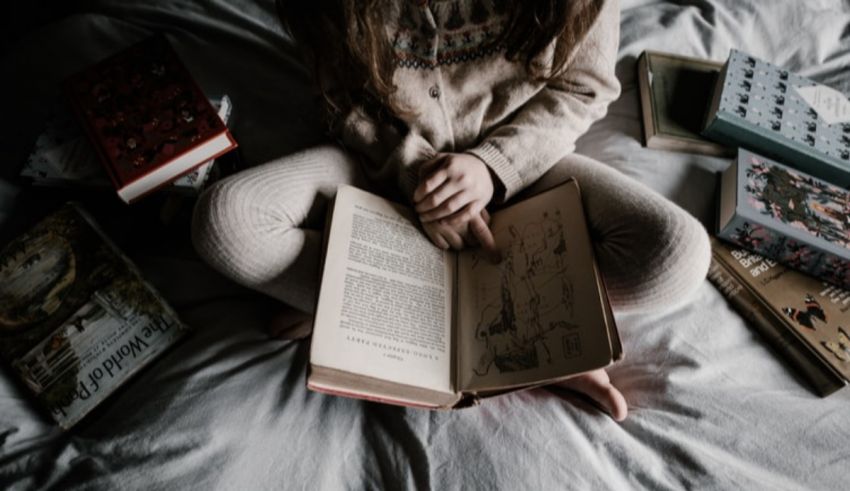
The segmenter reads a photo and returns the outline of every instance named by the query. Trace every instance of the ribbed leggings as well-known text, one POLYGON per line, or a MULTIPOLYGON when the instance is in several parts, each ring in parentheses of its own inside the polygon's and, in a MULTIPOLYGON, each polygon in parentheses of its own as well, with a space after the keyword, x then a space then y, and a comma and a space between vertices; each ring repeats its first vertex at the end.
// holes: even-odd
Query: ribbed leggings
MULTIPOLYGON (((244 171, 214 185, 201 196, 194 211, 192 236, 195 249, 209 264, 236 282, 266 294, 302 311, 312 313, 315 307, 321 255, 323 226, 329 201, 339 184, 346 183, 381 194, 380 190, 372 189, 359 164, 338 147, 321 145, 244 171)), ((599 266, 604 278, 614 311, 624 312, 668 310, 686 301, 705 278, 710 260, 710 245, 703 226, 684 210, 645 186, 602 163, 573 153, 559 162, 523 194, 527 196, 549 188, 573 176, 578 180, 599 266)))

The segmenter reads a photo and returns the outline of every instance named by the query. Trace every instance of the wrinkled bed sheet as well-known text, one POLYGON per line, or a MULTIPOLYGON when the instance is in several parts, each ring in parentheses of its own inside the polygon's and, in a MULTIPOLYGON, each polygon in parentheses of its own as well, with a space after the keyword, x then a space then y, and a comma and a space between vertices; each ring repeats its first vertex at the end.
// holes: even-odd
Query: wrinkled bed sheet
MULTIPOLYGON (((275 309, 273 303, 225 281, 188 254, 170 254, 162 248, 132 256, 196 332, 138 377, 81 426, 64 434, 42 419, 6 371, 0 372, 0 488, 161 489, 394 488, 400 486, 424 489, 487 488, 522 489, 581 488, 846 489, 850 450, 850 393, 846 390, 819 400, 800 383, 706 281, 689 304, 671 313, 618 318, 627 358, 609 372, 629 400, 631 418, 619 425, 574 395, 535 390, 491 400, 479 407, 450 413, 403 409, 310 393, 304 388, 307 344, 268 340, 262 329, 275 309)), ((91 2, 91 12, 63 19, 22 40, 3 62, 4 128, 0 133, 4 176, 19 166, 40 127, 59 80, 83 66, 158 29, 166 32, 209 96, 227 92, 234 102, 233 129, 246 164, 255 164, 318 142, 322 134, 305 70, 299 66, 276 21, 271 0, 123 2, 102 0, 91 2)), ((708 225, 711 221, 715 173, 727 165, 726 160, 642 149, 634 61, 643 49, 657 49, 722 60, 734 46, 850 93, 850 9, 846 0, 700 0, 678 1, 623 0, 622 41, 618 72, 623 84, 623 96, 579 144, 579 151, 602 160, 678 202, 708 225)), ((0 180, 0 225, 24 213, 17 205, 26 193, 16 180, 0 180)))

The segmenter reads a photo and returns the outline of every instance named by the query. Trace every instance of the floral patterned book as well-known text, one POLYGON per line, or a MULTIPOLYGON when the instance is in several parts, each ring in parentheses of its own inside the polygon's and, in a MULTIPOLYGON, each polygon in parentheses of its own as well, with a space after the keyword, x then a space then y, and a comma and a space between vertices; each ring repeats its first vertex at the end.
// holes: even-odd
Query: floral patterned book
POLYGON ((722 175, 718 219, 718 237, 840 287, 850 288, 850 192, 774 161, 745 150, 740 149, 736 160, 722 175))
POLYGON ((219 116, 164 36, 157 35, 122 51, 69 78, 65 84, 65 91, 121 198, 129 203, 172 181, 236 147, 235 142, 219 116))
POLYGON ((13 370, 55 421, 66 430, 74 425, 137 372, 184 335, 188 329, 154 288, 145 281, 132 263, 101 233, 88 216, 77 205, 67 204, 6 245, 0 252, 0 356, 13 370))

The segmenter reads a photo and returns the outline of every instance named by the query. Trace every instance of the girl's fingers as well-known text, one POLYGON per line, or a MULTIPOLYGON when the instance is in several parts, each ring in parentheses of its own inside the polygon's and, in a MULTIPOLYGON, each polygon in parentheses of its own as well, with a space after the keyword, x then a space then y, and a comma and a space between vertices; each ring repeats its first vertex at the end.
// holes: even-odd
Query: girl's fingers
POLYGON ((415 210, 420 214, 428 211, 433 210, 445 202, 449 198, 463 190, 461 185, 456 181, 448 179, 432 192, 420 200, 415 206, 415 210))
POLYGON ((469 229, 472 234, 493 263, 496 264, 501 261, 501 256, 497 248, 493 235, 483 217, 481 213, 469 221, 469 229))
POLYGON ((482 208, 481 213, 481 215, 486 225, 490 226, 491 219, 490 215, 487 210, 486 208, 482 208))
POLYGON ((413 198, 414 202, 418 203, 428 195, 434 191, 447 180, 449 175, 448 170, 444 167, 440 167, 432 173, 428 175, 423 179, 420 179, 420 183, 414 192, 413 198))
POLYGON ((430 227, 424 227, 426 234, 434 245, 441 249, 446 250, 450 247, 448 242, 438 233, 430 227))
POLYGON ((464 191, 460 191, 444 201, 437 207, 429 211, 420 214, 420 220, 427 223, 449 217, 448 224, 454 227, 467 220, 461 220, 455 219, 454 215, 465 209, 472 205, 469 194, 464 191))
POLYGON ((444 225, 440 227, 440 234, 449 244, 454 250, 462 250, 464 247, 464 243, 460 235, 456 231, 451 228, 444 225))

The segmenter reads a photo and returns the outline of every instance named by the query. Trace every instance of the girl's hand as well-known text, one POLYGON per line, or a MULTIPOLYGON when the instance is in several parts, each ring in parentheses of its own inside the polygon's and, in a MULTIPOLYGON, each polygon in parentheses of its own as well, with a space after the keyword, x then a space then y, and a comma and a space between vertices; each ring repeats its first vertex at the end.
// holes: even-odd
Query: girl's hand
POLYGON ((500 262, 501 258, 489 227, 490 217, 486 209, 482 209, 479 215, 464 223, 450 223, 445 220, 440 220, 428 222, 422 222, 423 229, 434 244, 445 250, 451 247, 456 250, 461 250, 466 245, 480 245, 492 262, 496 263, 500 262))
POLYGON ((489 215, 485 208, 493 194, 493 183, 488 169, 484 163, 474 156, 466 154, 445 154, 423 165, 422 178, 414 193, 415 207, 426 233, 435 245, 443 249, 453 248, 460 251, 465 245, 480 245, 495 263, 499 261, 499 255, 489 225, 489 215))
POLYGON ((493 197, 494 188, 489 169, 480 159, 470 154, 443 154, 423 165, 420 172, 420 182, 414 192, 413 201, 423 223, 444 219, 464 217, 467 222, 473 217, 479 215, 493 197))

